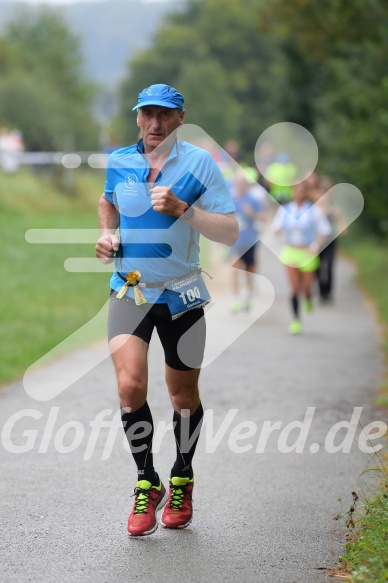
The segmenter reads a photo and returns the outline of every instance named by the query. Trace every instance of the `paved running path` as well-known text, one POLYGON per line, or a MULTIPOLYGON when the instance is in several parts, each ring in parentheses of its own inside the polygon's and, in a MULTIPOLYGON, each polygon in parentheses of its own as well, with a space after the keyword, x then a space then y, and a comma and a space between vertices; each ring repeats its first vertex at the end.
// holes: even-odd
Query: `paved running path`
MULTIPOLYGON (((201 373, 201 388, 204 407, 213 413, 213 431, 202 432, 195 460, 196 485, 194 493, 195 517, 191 527, 180 532, 159 528, 154 535, 141 539, 127 539, 126 520, 133 501, 134 463, 123 447, 120 427, 111 453, 107 452, 108 429, 101 429, 94 449, 89 423, 103 410, 110 421, 117 410, 114 373, 103 342, 76 352, 41 370, 41 387, 50 386, 67 370, 74 370, 87 360, 102 360, 100 364, 51 401, 39 402, 26 394, 21 381, 0 390, 0 419, 2 427, 17 411, 25 412, 1 447, 1 474, 0 497, 2 536, 0 555, 0 580, 5 582, 74 583, 186 582, 319 583, 326 581, 323 569, 333 566, 342 551, 341 525, 331 517, 341 509, 337 498, 342 498, 345 511, 350 507, 352 491, 367 488, 358 478, 370 459, 353 444, 350 453, 327 453, 323 445, 328 431, 337 421, 350 421, 354 407, 362 407, 362 424, 379 419, 379 413, 373 410, 372 399, 382 365, 378 347, 380 339, 372 311, 356 287, 353 266, 341 260, 337 266, 336 302, 333 306, 317 307, 313 314, 304 316, 304 333, 298 337, 288 336, 289 310, 284 272, 272 254, 263 247, 260 258, 262 273, 271 283, 261 280, 252 313, 230 316, 227 298, 221 297, 209 323, 210 352, 214 353, 233 336, 241 335, 201 373), (316 407, 303 452, 279 452, 280 432, 291 421, 303 421, 307 407, 316 407), (254 451, 267 422, 283 424, 270 435, 260 454, 254 451), (211 439, 232 409, 238 408, 217 448, 211 439), (71 445, 76 435, 67 423, 77 423, 80 446, 67 454, 56 451, 71 445), (255 434, 235 442, 239 422, 250 421, 245 429, 255 434), (7 448, 25 444, 30 438, 32 450, 25 453, 10 453, 7 448), (251 450, 238 454, 230 449, 249 445, 251 450), (318 443, 319 451, 311 454, 309 447, 318 443), (271 305, 272 284, 275 291, 275 302, 271 305)), ((158 428, 171 421, 171 411, 164 385, 160 346, 156 340, 151 343, 150 402, 158 428)), ((166 481, 173 458, 174 443, 169 431, 155 456, 157 468, 166 481)), ((294 429, 286 444, 293 444, 298 432, 294 429)))

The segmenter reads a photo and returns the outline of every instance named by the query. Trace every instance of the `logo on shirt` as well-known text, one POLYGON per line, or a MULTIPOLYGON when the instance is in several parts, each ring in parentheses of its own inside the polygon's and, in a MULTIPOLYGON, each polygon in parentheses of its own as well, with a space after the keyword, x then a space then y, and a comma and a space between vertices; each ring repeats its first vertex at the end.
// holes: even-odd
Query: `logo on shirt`
POLYGON ((138 182, 138 179, 136 175, 132 173, 130 174, 128 174, 125 178, 125 184, 127 188, 131 189, 136 187, 138 182))

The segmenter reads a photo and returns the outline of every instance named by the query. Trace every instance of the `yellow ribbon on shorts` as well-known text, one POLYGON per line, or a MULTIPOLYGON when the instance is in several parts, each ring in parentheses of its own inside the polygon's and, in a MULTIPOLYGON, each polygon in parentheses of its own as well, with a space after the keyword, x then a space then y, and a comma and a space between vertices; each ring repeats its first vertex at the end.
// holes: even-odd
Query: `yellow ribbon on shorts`
POLYGON ((135 271, 130 271, 126 273, 126 281, 125 283, 118 293, 116 297, 118 299, 122 299, 131 285, 134 289, 134 293, 135 301, 136 305, 140 305, 148 302, 137 285, 141 278, 141 273, 137 270, 133 270, 135 271))

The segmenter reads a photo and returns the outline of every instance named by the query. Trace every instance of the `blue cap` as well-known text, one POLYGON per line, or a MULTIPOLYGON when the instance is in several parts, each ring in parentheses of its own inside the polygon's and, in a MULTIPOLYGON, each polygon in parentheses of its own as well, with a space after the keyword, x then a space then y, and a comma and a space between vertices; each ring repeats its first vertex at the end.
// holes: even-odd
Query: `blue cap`
POLYGON ((135 110, 142 107, 154 105, 170 108, 176 108, 182 111, 184 99, 182 95, 176 89, 165 84, 156 84, 144 89, 138 96, 138 104, 132 109, 135 110))

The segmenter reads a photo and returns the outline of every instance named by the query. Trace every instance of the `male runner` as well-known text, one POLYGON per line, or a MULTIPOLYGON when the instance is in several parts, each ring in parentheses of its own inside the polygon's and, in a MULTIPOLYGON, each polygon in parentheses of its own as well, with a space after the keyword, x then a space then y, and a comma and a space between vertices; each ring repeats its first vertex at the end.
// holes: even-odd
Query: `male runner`
POLYGON ((129 536, 149 535, 157 528, 156 513, 166 502, 167 492, 154 468, 152 451, 153 419, 147 400, 148 371, 147 354, 152 332, 155 327, 164 348, 166 382, 173 408, 174 433, 176 442, 176 457, 170 473, 168 499, 160 522, 167 528, 185 528, 192 521, 192 494, 194 482, 192 462, 204 413, 197 385, 205 344, 205 324, 203 307, 210 300, 199 267, 199 235, 232 246, 238 237, 238 226, 231 197, 219 170, 209 153, 188 143, 177 140, 177 131, 184 121, 183 96, 174 88, 164 84, 157 84, 144 89, 139 95, 135 107, 141 138, 137 144, 113 152, 109 158, 105 188, 99 204, 99 223, 101 235, 96 245, 96 256, 104 263, 115 261, 115 271, 110 280, 111 292, 108 325, 109 346, 117 377, 123 424, 138 472, 134 506, 128 521, 129 536))

